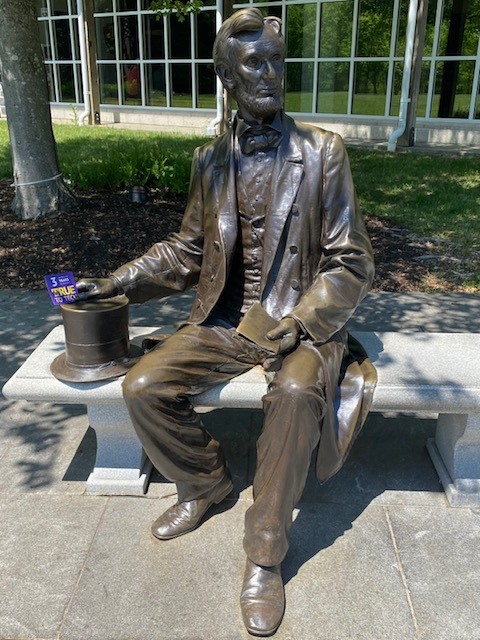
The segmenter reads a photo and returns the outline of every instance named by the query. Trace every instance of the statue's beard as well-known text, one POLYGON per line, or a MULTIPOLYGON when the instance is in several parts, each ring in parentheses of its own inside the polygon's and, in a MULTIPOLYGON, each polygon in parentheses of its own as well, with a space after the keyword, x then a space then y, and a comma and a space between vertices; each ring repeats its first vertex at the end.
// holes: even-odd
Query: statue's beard
POLYGON ((251 95, 240 86, 235 93, 235 97, 241 110, 242 105, 244 105, 246 110, 254 117, 261 119, 274 115, 279 110, 282 108, 284 103, 283 93, 281 90, 277 95, 271 96, 264 96, 260 97, 251 95))

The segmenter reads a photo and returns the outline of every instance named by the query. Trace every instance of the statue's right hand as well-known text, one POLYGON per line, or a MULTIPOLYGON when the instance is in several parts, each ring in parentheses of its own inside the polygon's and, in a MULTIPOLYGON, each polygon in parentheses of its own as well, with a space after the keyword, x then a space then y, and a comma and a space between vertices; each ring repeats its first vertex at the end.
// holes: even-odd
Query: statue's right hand
POLYGON ((114 279, 110 278, 85 278, 77 281, 78 299, 80 301, 84 301, 88 300, 109 298, 115 296, 119 293, 118 287, 114 279))

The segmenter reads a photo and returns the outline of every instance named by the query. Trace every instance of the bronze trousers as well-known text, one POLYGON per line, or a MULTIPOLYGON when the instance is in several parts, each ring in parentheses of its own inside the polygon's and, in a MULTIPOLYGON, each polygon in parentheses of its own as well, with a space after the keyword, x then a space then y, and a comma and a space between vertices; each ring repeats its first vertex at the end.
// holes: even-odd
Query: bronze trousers
MULTIPOLYGON (((271 353, 224 328, 188 324, 144 356, 128 373, 123 384, 123 393, 134 426, 146 453, 156 468, 168 479, 176 483, 179 502, 205 497, 226 473, 226 465, 220 445, 204 428, 190 401, 192 397, 234 377, 265 361, 271 353)), ((324 382, 324 364, 321 349, 302 341, 296 350, 284 357, 280 370, 268 374, 268 390, 263 400, 265 418, 262 432, 257 442, 257 464, 253 485, 254 504, 246 511, 244 545, 247 556, 255 563, 266 566, 278 565, 287 553, 294 506, 301 496, 306 480, 312 454, 319 440, 322 420, 325 409, 324 382)))

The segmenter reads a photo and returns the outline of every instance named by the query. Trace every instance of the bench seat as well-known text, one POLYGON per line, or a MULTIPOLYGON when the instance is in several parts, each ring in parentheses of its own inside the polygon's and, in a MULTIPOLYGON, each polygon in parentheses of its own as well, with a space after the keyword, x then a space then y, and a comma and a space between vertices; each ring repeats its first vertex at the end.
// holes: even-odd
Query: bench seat
MULTIPOLYGON (((399 412, 434 413, 438 415, 436 434, 426 445, 451 505, 456 506, 480 506, 480 377, 477 373, 480 350, 480 334, 450 333, 351 332, 364 345, 378 372, 378 382, 371 410, 381 412, 399 412)), ((97 433, 97 453, 95 467, 87 482, 87 494, 138 495, 146 491, 151 465, 143 454, 133 429, 122 397, 121 378, 106 382, 86 383, 61 382, 50 373, 49 364, 65 348, 63 326, 55 327, 2 389, 8 399, 86 405, 90 425, 97 433)), ((248 372, 197 397, 195 403, 197 411, 203 412, 218 408, 261 408, 266 386, 261 367, 255 367, 248 372)), ((131 336, 134 342, 159 329, 150 327, 132 327, 131 336)))

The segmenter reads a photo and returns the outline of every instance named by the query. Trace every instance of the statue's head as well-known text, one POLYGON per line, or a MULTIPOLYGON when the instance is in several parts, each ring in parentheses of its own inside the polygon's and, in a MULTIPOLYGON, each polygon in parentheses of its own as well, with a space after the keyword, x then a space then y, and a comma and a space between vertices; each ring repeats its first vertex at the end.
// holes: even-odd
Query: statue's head
POLYGON ((235 13, 222 24, 215 41, 213 51, 215 70, 222 83, 231 96, 237 100, 240 112, 247 120, 263 120, 275 114, 283 105, 283 90, 285 43, 281 30, 281 20, 275 17, 264 17, 258 8, 246 8, 235 13))

